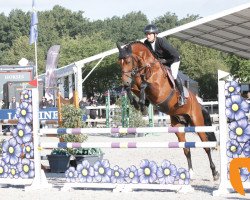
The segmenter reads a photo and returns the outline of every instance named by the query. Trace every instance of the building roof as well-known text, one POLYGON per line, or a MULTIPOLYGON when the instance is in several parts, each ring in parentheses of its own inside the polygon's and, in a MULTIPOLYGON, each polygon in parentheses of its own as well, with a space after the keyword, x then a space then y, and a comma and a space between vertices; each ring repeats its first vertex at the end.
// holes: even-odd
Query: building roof
POLYGON ((228 53, 232 53, 241 57, 248 59, 250 58, 250 2, 233 8, 228 10, 223 11, 214 15, 202 18, 190 23, 166 31, 159 34, 160 37, 171 35, 180 39, 194 43, 205 46, 223 51, 228 53))

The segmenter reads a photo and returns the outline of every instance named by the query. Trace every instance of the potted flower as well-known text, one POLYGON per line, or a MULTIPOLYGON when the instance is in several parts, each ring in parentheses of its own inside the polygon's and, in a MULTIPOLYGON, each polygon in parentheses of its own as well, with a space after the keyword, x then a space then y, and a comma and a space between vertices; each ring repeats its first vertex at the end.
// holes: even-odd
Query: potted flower
MULTIPOLYGON (((103 154, 100 148, 66 148, 68 149, 64 149, 61 151, 66 151, 71 157, 70 165, 74 166, 75 167, 84 160, 88 160, 90 164, 93 164, 98 160, 102 159, 103 155, 103 154)), ((82 128, 86 127, 86 125, 84 121, 83 123, 82 117, 85 113, 79 108, 74 107, 74 105, 64 105, 62 108, 62 127, 67 128, 82 128)), ((64 134, 59 137, 60 141, 67 142, 82 143, 88 140, 88 135, 84 134, 79 134, 75 135, 69 134, 64 134)))
POLYGON ((50 155, 47 155, 47 159, 48 157, 51 172, 56 173, 58 173, 65 172, 68 168, 70 164, 70 155, 66 149, 58 148, 54 148, 56 149, 53 149, 50 155))
POLYGON ((73 163, 72 162, 72 166, 76 167, 79 164, 84 160, 86 160, 91 164, 89 165, 94 165, 95 162, 99 160, 102 160, 104 154, 100 148, 74 148, 72 154, 74 155, 75 159, 73 163))

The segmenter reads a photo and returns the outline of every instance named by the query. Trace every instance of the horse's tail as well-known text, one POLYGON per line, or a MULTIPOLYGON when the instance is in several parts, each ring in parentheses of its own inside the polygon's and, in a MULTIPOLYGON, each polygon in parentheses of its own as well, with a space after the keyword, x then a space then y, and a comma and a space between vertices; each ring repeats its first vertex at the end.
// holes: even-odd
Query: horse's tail
MULTIPOLYGON (((212 126, 212 123, 208 110, 202 106, 201 105, 202 109, 202 113, 204 118, 204 122, 205 126, 212 126)), ((217 141, 216 138, 215 133, 213 132, 206 132, 206 134, 209 142, 210 141, 217 141)))

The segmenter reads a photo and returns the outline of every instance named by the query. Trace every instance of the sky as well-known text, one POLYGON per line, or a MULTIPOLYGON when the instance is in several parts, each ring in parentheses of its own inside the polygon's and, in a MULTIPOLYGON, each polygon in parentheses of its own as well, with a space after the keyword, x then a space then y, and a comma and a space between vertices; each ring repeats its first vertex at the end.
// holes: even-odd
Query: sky
MULTIPOLYGON (((124 15, 133 11, 140 11, 145 14, 150 21, 160 16, 163 16, 166 12, 175 13, 179 19, 183 18, 189 14, 194 14, 199 16, 204 17, 217 13, 226 9, 229 9, 246 3, 250 3, 250 0, 170 0, 104 0, 89 0, 91 1, 83 0, 36 0, 36 8, 38 11, 47 10, 51 10, 54 5, 59 5, 64 7, 73 11, 84 11, 84 17, 88 18, 92 21, 100 19, 110 18, 114 16, 122 17, 124 15)), ((16 9, 20 9, 26 12, 31 10, 32 0, 0 0, 0 13, 4 12, 7 16, 11 10, 16 9)))

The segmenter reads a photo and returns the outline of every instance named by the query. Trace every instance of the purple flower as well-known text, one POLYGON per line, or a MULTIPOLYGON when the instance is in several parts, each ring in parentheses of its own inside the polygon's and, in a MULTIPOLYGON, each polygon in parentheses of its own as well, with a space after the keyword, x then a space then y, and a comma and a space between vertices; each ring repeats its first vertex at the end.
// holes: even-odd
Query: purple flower
POLYGON ((82 163, 77 165, 78 179, 79 177, 80 182, 85 182, 89 183, 93 182, 94 170, 95 169, 91 166, 90 165, 88 161, 86 160, 85 159, 82 163))
POLYGON ((225 87, 225 96, 229 96, 233 94, 239 94, 240 90, 240 87, 238 82, 234 81, 229 81, 231 82, 226 82, 225 87))
POLYGON ((30 143, 25 143, 24 145, 23 152, 26 158, 33 158, 34 156, 34 149, 33 142, 28 142, 30 143))
POLYGON ((32 92, 33 91, 29 90, 26 89, 22 91, 22 93, 21 98, 20 98, 22 102, 24 102, 31 103, 32 101, 32 92))
POLYGON ((231 139, 236 139, 238 142, 243 143, 244 143, 250 140, 250 124, 249 126, 247 118, 243 118, 237 121, 234 121, 229 124, 229 128, 230 130, 229 135, 231 139))
POLYGON ((177 173, 176 180, 178 180, 179 184, 184 185, 184 184, 187 185, 190 183, 190 176, 189 172, 185 169, 184 168, 180 168, 177 173))
POLYGON ((240 168, 240 173, 242 182, 248 181, 246 180, 249 178, 250 174, 250 173, 249 173, 247 168, 240 168))
POLYGON ((98 182, 110 183, 111 171, 109 161, 104 159, 105 160, 95 162, 94 167, 95 181, 98 182))
POLYGON ((162 166, 158 167, 157 172, 157 176, 159 180, 160 183, 163 184, 172 184, 174 183, 177 172, 177 169, 175 165, 171 164, 168 160, 164 160, 161 165, 162 166))
POLYGON ((250 157, 250 139, 248 142, 244 144, 243 149, 243 153, 246 157, 250 157))
POLYGON ((141 183, 152 183, 156 181, 157 177, 156 175, 157 167, 156 163, 153 161, 148 161, 147 159, 143 159, 145 160, 142 160, 140 165, 140 169, 138 169, 138 173, 139 179, 141 183))
POLYGON ((242 148, 239 143, 235 140, 230 140, 232 141, 228 141, 226 145, 227 147, 227 156, 231 158, 235 158, 239 157, 239 156, 242 152, 242 148))
POLYGON ((17 108, 16 112, 16 116, 19 120, 20 123, 25 124, 32 122, 32 108, 31 104, 28 104, 27 102, 23 102, 21 103, 19 108, 17 108))
POLYGON ((19 173, 16 165, 10 165, 9 168, 8 176, 11 178, 15 178, 15 179, 19 178, 19 173))
POLYGON ((124 183, 124 174, 125 174, 123 169, 116 165, 116 167, 115 165, 112 171, 111 180, 112 183, 124 183))
POLYGON ((231 98, 227 98, 226 101, 226 115, 229 119, 234 120, 239 120, 245 117, 246 117, 246 115, 245 113, 249 111, 249 106, 247 102, 239 95, 232 95, 231 98))
POLYGON ((66 178, 67 182, 76 182, 76 179, 78 174, 74 167, 69 167, 69 168, 65 173, 66 178))
POLYGON ((26 124, 18 123, 16 128, 12 131, 13 135, 16 139, 19 144, 24 144, 22 143, 30 142, 32 139, 32 135, 31 131, 32 131, 30 126, 26 124))
POLYGON ((127 183, 139 183, 138 170, 133 164, 132 166, 126 169, 125 172, 125 179, 127 183))
POLYGON ((5 160, 0 160, 0 178, 6 178, 8 175, 8 169, 7 164, 3 161, 5 160))
POLYGON ((33 178, 35 175, 34 166, 34 162, 29 159, 25 159, 27 158, 23 159, 22 158, 21 162, 18 163, 17 168, 19 172, 20 177, 25 179, 29 178, 33 178))
POLYGON ((17 164, 20 156, 21 156, 22 150, 21 145, 19 144, 17 144, 17 142, 15 138, 11 138, 10 140, 6 141, 4 141, 2 149, 3 151, 3 160, 7 163, 11 163, 9 164, 13 165, 17 164))

